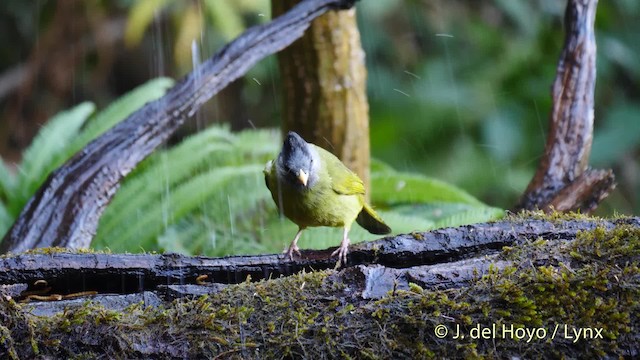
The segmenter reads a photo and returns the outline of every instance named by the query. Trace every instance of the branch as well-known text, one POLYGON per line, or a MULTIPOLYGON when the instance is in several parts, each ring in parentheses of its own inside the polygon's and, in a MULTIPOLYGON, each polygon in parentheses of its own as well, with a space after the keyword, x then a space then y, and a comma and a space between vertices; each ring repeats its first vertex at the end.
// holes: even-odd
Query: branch
POLYGON ((609 194, 615 186, 613 172, 587 170, 592 141, 594 113, 594 97, 596 74, 596 46, 594 28, 597 0, 568 0, 565 16, 565 25, 566 31, 564 45, 558 65, 556 78, 552 90, 553 107, 550 117, 550 125, 544 154, 536 173, 522 197, 517 209, 542 209, 549 210, 555 205, 557 210, 593 210, 601 200, 609 194), (594 194, 590 193, 594 190, 598 191, 594 194))
POLYGON ((351 7, 355 0, 305 0, 286 14, 265 25, 250 28, 179 82, 163 97, 146 105, 87 146, 61 167, 54 171, 28 203, 0 245, 0 252, 18 252, 33 248, 52 246, 75 248, 84 248, 89 246, 96 231, 99 219, 105 207, 109 203, 116 191, 122 178, 166 140, 188 117, 193 115, 204 103, 231 82, 244 74, 261 59, 282 49, 301 36, 312 20, 331 9, 351 7))

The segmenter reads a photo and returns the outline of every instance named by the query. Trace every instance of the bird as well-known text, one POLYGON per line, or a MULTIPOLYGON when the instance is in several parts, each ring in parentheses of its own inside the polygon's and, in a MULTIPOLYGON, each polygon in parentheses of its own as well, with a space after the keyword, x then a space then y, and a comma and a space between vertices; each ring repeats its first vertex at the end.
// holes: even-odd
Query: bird
POLYGON ((281 151, 275 159, 267 162, 264 171, 266 185, 279 211, 299 227, 291 243, 284 251, 291 261, 294 253, 301 256, 297 243, 302 233, 307 227, 343 227, 343 236, 339 246, 330 256, 338 256, 338 266, 347 262, 348 247, 350 243, 348 234, 354 221, 371 233, 381 235, 390 233, 391 229, 365 200, 365 189, 363 181, 334 155, 322 148, 306 141, 295 132, 289 131, 284 140, 281 151))

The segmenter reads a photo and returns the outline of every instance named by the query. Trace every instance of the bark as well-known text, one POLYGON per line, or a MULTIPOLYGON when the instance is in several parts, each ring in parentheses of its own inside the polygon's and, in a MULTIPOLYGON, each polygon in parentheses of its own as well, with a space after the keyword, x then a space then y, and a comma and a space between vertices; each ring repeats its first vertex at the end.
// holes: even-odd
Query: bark
POLYGON ((615 188, 614 175, 610 170, 604 171, 589 169, 588 164, 592 141, 594 114, 594 98, 596 75, 596 47, 594 25, 597 4, 597 0, 568 0, 565 16, 565 41, 558 65, 556 78, 552 88, 553 103, 544 155, 534 176, 518 204, 517 209, 553 209, 561 211, 578 210, 585 212, 593 211, 598 203, 615 188))
MULTIPOLYGON (((230 284, 289 276, 302 271, 315 271, 333 268, 337 259, 329 257, 334 248, 322 250, 303 250, 301 257, 291 260, 281 254, 211 258, 199 256, 192 257, 175 254, 118 254, 57 252, 53 249, 42 253, 29 253, 0 258, 0 285, 29 284, 27 291, 39 291, 42 287, 35 286, 37 280, 45 280, 48 294, 66 295, 80 292, 91 291, 102 294, 124 294, 147 291, 156 291, 159 286, 207 283, 230 284)), ((597 226, 609 230, 622 225, 640 227, 640 218, 625 218, 614 220, 579 219, 556 222, 539 219, 510 220, 400 235, 352 245, 348 257, 348 267, 378 265, 386 268, 405 269, 421 273, 433 266, 440 271, 455 271, 457 280, 448 279, 448 286, 458 286, 468 280, 470 276, 462 276, 458 271, 465 260, 473 259, 473 264, 485 264, 484 257, 496 253, 505 246, 512 246, 540 238, 551 240, 573 240, 580 231, 594 230, 597 226)), ((171 291, 181 291, 189 294, 189 289, 163 288, 162 292, 171 291)), ((397 274, 392 271, 388 274, 391 280, 397 274)))
POLYGON ((265 57, 284 48, 302 35, 312 20, 331 9, 352 7, 354 0, 305 0, 286 14, 267 24, 249 29, 180 81, 161 98, 149 103, 87 146, 61 167, 54 171, 28 203, 0 245, 0 253, 17 252, 39 247, 56 246, 74 248, 84 248, 89 246, 96 231, 99 219, 105 207, 113 197, 123 177, 167 139, 188 117, 192 116, 208 100, 231 82, 244 74, 256 63, 265 57))
MULTIPOLYGON (((369 162, 370 156, 369 133, 369 111, 366 90, 366 71, 363 51, 356 21, 355 8, 347 11, 327 13, 312 22, 310 31, 286 49, 277 54, 282 82, 283 98, 283 133, 292 130, 297 132, 306 140, 324 148, 338 157, 365 182, 365 188, 369 189, 369 162)), ((297 4, 300 0, 272 0, 272 14, 280 14, 297 4)))

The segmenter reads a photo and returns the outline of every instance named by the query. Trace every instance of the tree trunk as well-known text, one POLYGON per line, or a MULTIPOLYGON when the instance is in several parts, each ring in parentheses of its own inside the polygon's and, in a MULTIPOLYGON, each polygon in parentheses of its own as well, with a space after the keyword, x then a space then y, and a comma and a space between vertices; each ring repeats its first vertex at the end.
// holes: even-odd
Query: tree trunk
MULTIPOLYGON (((365 187, 369 190, 369 162, 370 156, 369 133, 369 111, 366 90, 366 71, 363 51, 357 26, 355 8, 346 11, 330 12, 314 20, 309 31, 300 39, 284 50, 278 53, 278 58, 283 90, 283 132, 296 131, 306 140, 324 148, 338 157, 365 182, 365 187)), ((299 2, 299 0, 272 0, 272 12, 275 16, 283 13, 299 2)))

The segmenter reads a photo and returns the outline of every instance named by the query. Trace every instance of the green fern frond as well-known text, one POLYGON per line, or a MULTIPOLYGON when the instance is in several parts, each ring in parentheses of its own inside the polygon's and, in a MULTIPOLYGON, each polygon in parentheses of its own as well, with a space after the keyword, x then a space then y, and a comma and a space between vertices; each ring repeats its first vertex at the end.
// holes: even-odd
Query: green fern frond
POLYGON ((372 191, 371 196, 372 202, 376 204, 393 205, 407 203, 422 203, 439 202, 462 203, 479 206, 483 205, 480 201, 463 190, 452 185, 436 179, 426 177, 418 174, 385 171, 381 173, 372 173, 371 178, 371 185, 372 191))
POLYGON ((16 177, 8 167, 4 160, 0 157, 0 202, 6 203, 8 199, 15 190, 16 186, 16 177))
POLYGON ((228 153, 232 151, 229 138, 231 137, 229 131, 218 127, 212 127, 198 134, 185 139, 182 143, 167 151, 160 152, 145 160, 125 181, 101 219, 98 234, 98 242, 103 234, 109 234, 116 228, 121 226, 122 221, 135 215, 139 208, 145 208, 158 201, 166 192, 171 191, 175 185, 197 173, 199 169, 205 169, 215 164, 221 164, 228 153))
POLYGON ((147 103, 157 99, 164 95, 169 88, 175 83, 171 78, 156 78, 145 83, 135 88, 119 98, 87 121, 84 127, 77 137, 73 139, 67 151, 69 156, 75 153, 112 127, 126 118, 147 103))
POLYGON ((64 149, 77 136, 82 126, 95 109, 95 104, 85 102, 69 110, 59 113, 47 122, 40 130, 30 145, 25 151, 19 169, 18 187, 12 196, 8 200, 10 205, 9 212, 16 216, 32 195, 44 181, 50 172, 62 164, 66 159, 64 149))
POLYGON ((157 236, 162 233, 164 229, 181 218, 205 204, 207 199, 216 194, 221 184, 232 181, 240 176, 262 176, 262 167, 257 165, 247 165, 245 166, 237 166, 216 168, 205 173, 200 174, 168 191, 157 201, 147 206, 138 207, 136 216, 120 222, 118 231, 112 231, 108 236, 108 247, 116 250, 128 243, 134 243, 146 249, 152 248, 155 244, 157 236))
MULTIPOLYGON (((243 253, 279 252, 290 242, 297 229, 293 223, 280 217, 265 185, 262 170, 265 162, 275 157, 281 145, 278 130, 248 130, 232 134, 228 127, 214 126, 198 134, 191 136, 175 147, 158 152, 145 161, 126 179, 102 218, 94 246, 111 248, 118 251, 157 250, 216 256, 243 253)), ((419 175, 396 172, 388 165, 375 160, 372 163, 372 196, 375 203, 384 207, 379 213, 397 234, 494 219, 502 214, 501 210, 488 207, 467 193, 451 185, 419 175)), ((338 245, 342 236, 342 229, 312 228, 304 233, 301 245, 307 248, 324 248, 338 245)), ((378 238, 354 224, 350 234, 353 243, 378 238)))
MULTIPOLYGON (((497 208, 486 206, 478 206, 461 203, 429 203, 427 204, 411 204, 396 206, 392 208, 393 212, 402 216, 408 215, 427 219, 432 222, 432 228, 452 227, 469 224, 496 220, 504 216, 504 210, 497 208)), ((429 228, 423 230, 428 230, 429 228)))

